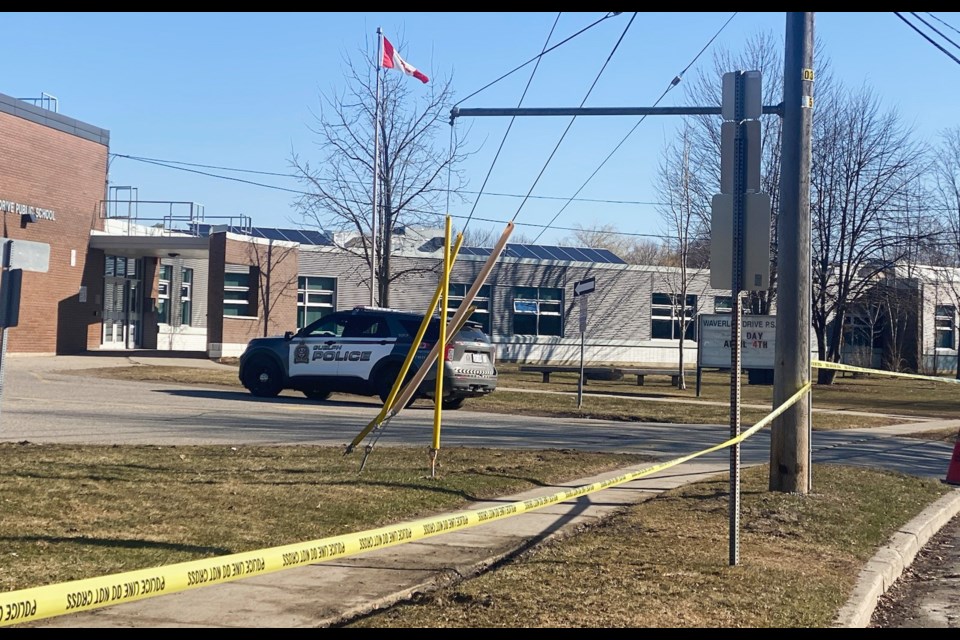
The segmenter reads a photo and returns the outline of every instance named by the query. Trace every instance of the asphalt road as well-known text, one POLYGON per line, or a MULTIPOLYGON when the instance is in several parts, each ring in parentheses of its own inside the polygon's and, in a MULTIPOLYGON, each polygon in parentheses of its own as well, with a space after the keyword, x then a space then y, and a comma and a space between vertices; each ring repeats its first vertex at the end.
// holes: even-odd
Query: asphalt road
MULTIPOLYGON (((15 442, 94 444, 250 444, 267 445, 300 444, 347 446, 377 414, 380 405, 372 399, 347 396, 328 402, 313 402, 296 393, 272 399, 256 399, 240 388, 208 388, 167 383, 120 381, 66 374, 64 370, 132 364, 127 358, 82 356, 10 357, 5 364, 0 400, 0 441, 15 442)), ((556 448, 648 454, 670 459, 716 445, 729 438, 729 425, 687 425, 570 419, 563 421, 532 416, 469 412, 468 408, 444 413, 440 446, 556 448)), ((813 462, 878 466, 924 476, 942 478, 953 448, 943 443, 891 436, 876 428, 813 433, 813 462)), ((433 428, 433 406, 427 402, 404 411, 384 428, 376 445, 430 446, 433 428)), ((769 430, 762 430, 741 445, 741 459, 745 465, 769 460, 769 430)), ((729 451, 722 450, 701 458, 703 462, 729 459, 729 451)), ((199 359, 197 366, 224 366, 199 359)), ((372 433, 361 445, 374 442, 372 433)))

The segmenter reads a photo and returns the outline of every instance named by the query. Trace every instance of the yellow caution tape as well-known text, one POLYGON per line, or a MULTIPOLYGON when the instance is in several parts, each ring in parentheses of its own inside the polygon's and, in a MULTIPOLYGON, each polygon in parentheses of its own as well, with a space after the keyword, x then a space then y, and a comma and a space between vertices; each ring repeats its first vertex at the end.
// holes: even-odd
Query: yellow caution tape
POLYGON ((811 361, 811 367, 816 368, 865 373, 886 376, 917 379, 939 382, 954 383, 960 383, 960 380, 949 378, 897 372, 866 368, 843 364, 817 360, 811 361))
POLYGON ((565 490, 552 495, 481 509, 467 510, 339 536, 152 568, 19 590, 0 594, 0 627, 104 607, 265 574, 304 565, 317 563, 405 543, 521 514, 651 475, 695 458, 739 443, 768 424, 811 389, 808 383, 762 420, 739 435, 713 447, 633 472, 622 474, 603 481, 565 490))

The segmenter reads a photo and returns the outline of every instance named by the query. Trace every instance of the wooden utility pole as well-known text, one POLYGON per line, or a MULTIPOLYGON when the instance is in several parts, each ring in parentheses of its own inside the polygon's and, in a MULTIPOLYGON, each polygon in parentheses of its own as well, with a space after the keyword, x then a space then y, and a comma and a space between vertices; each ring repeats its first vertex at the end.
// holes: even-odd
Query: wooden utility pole
MULTIPOLYGON (((777 338, 775 348, 773 407, 777 407, 792 396, 811 379, 810 369, 811 263, 810 179, 813 97, 814 12, 787 12, 786 19, 782 149, 778 238, 777 338)), ((807 395, 774 420, 771 435, 769 474, 769 490, 805 494, 811 489, 810 430, 811 395, 807 395)))

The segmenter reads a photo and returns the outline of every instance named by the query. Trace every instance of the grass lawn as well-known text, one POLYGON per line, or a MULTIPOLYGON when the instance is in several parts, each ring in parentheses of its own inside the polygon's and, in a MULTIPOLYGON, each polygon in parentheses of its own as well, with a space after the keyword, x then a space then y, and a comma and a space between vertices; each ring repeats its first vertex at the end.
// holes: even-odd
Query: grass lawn
MULTIPOLYGON (((420 448, 380 447, 360 475, 356 458, 345 458, 340 447, 116 446, 37 445, 0 443, 0 492, 5 498, 0 528, 6 561, 0 565, 0 590, 14 590, 321 538, 462 508, 468 503, 642 462, 640 456, 552 450, 445 449, 442 473, 431 479, 426 453, 420 448)), ((724 475, 664 493, 560 539, 545 543, 475 578, 351 622, 350 627, 827 627, 849 595, 861 566, 894 531, 950 488, 937 481, 859 468, 815 464, 816 492, 807 496, 767 492, 767 469, 761 465, 743 471, 740 565, 728 566, 728 482, 724 475)))

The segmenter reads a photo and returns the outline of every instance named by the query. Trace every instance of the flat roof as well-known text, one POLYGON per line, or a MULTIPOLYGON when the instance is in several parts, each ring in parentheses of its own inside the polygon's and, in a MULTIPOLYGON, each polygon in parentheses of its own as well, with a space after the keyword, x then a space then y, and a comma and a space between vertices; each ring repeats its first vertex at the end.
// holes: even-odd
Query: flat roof
POLYGON ((34 105, 17 98, 0 93, 0 112, 8 114, 104 145, 109 147, 109 131, 34 105))

